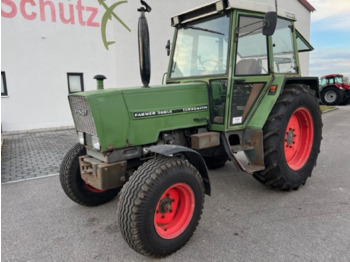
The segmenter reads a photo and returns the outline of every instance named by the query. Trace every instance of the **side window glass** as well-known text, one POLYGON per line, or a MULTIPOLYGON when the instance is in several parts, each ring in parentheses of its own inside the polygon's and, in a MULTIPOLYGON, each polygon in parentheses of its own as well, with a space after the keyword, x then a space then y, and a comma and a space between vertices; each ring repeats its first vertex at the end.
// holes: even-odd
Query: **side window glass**
POLYGON ((227 80, 222 80, 218 79, 220 80, 214 80, 210 82, 210 87, 209 91, 211 103, 211 123, 218 124, 224 124, 225 108, 226 103, 227 85, 227 80))
POLYGON ((297 72, 296 62, 294 50, 293 34, 292 29, 292 22, 282 19, 278 19, 276 30, 272 37, 273 44, 273 48, 274 68, 276 73, 287 73, 291 74, 297 72))
POLYGON ((311 45, 301 34, 297 29, 296 31, 296 38, 297 42, 298 52, 306 52, 314 50, 314 49, 311 45))
POLYGON ((269 74, 268 65, 268 58, 267 37, 262 34, 263 18, 246 16, 241 15, 239 18, 239 26, 236 30, 236 40, 238 41, 237 45, 236 60, 235 75, 260 75, 269 74))
POLYGON ((235 84, 232 98, 231 109, 231 125, 242 124, 244 121, 250 110, 254 104, 258 96, 261 92, 266 83, 245 83, 241 84, 235 84))

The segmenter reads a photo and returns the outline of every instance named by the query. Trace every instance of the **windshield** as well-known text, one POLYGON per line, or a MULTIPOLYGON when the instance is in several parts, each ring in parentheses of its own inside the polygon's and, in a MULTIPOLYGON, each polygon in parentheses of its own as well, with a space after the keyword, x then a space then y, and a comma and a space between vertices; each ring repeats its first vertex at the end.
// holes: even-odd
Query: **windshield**
POLYGON ((174 54, 171 67, 170 76, 172 78, 178 78, 209 75, 225 74, 227 70, 227 60, 230 22, 228 16, 224 16, 205 21, 188 25, 178 30, 174 54))

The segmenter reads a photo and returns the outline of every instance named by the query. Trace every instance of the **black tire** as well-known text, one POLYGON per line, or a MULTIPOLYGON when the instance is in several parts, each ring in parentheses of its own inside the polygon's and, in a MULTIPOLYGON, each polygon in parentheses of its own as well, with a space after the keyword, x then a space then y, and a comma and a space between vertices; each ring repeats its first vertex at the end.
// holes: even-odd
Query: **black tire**
POLYGON ((224 167, 227 161, 227 158, 223 157, 224 158, 218 157, 203 157, 205 161, 208 168, 208 169, 213 170, 218 169, 224 167))
POLYGON ((229 159, 226 152, 225 152, 224 148, 220 146, 221 147, 217 147, 203 150, 200 152, 208 168, 209 169, 214 170, 223 167, 229 159))
POLYGON ((338 105, 342 103, 344 94, 343 91, 334 86, 330 86, 323 89, 321 93, 321 102, 325 105, 338 105))
POLYGON ((265 170, 254 173, 254 177, 262 183, 273 188, 285 190, 298 189, 301 184, 305 184, 306 180, 311 174, 316 162, 320 149, 320 145, 322 137, 322 127, 321 112, 319 108, 317 99, 314 96, 308 86, 294 84, 286 86, 272 110, 268 119, 263 128, 264 140, 264 154, 265 170))
POLYGON ((347 91, 344 95, 343 102, 342 101, 341 105, 348 105, 350 102, 350 91, 347 91))
POLYGON ((113 199, 119 192, 121 188, 112 189, 104 191, 100 190, 87 186, 81 177, 80 173, 79 160, 79 156, 86 155, 86 148, 79 144, 77 144, 71 148, 65 156, 61 164, 60 171, 60 182, 63 189, 66 194, 70 199, 79 204, 86 206, 95 206, 103 204, 113 199))
POLYGON ((204 187, 202 179, 197 170, 186 160, 175 158, 154 158, 143 164, 131 177, 121 192, 118 208, 119 223, 122 235, 130 247, 141 254, 152 257, 164 257, 180 249, 190 238, 194 232, 199 222, 202 212, 204 201, 204 187), (175 197, 172 189, 178 193, 179 198, 175 197), (183 218, 182 222, 175 222, 182 220, 177 218, 183 218), (166 222, 161 221, 166 218, 166 222))

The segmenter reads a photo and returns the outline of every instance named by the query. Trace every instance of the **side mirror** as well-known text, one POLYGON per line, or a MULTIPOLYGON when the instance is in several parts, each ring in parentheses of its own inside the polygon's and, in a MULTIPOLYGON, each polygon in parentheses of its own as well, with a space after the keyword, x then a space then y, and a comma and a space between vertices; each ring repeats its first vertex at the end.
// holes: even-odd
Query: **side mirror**
POLYGON ((167 51, 167 56, 171 55, 170 54, 170 40, 168 40, 166 46, 165 47, 167 51))
POLYGON ((277 12, 269 12, 267 13, 266 14, 264 20, 263 35, 267 35, 267 36, 275 34, 274 33, 276 28, 277 22, 277 12))

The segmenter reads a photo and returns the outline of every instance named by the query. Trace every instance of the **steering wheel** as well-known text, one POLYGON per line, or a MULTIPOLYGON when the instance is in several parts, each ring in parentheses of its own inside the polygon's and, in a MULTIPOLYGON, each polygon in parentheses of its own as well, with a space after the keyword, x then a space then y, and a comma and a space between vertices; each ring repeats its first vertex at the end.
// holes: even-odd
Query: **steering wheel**
POLYGON ((203 67, 205 71, 215 71, 215 70, 219 65, 219 61, 217 61, 213 59, 208 59, 201 62, 201 66, 203 67))

